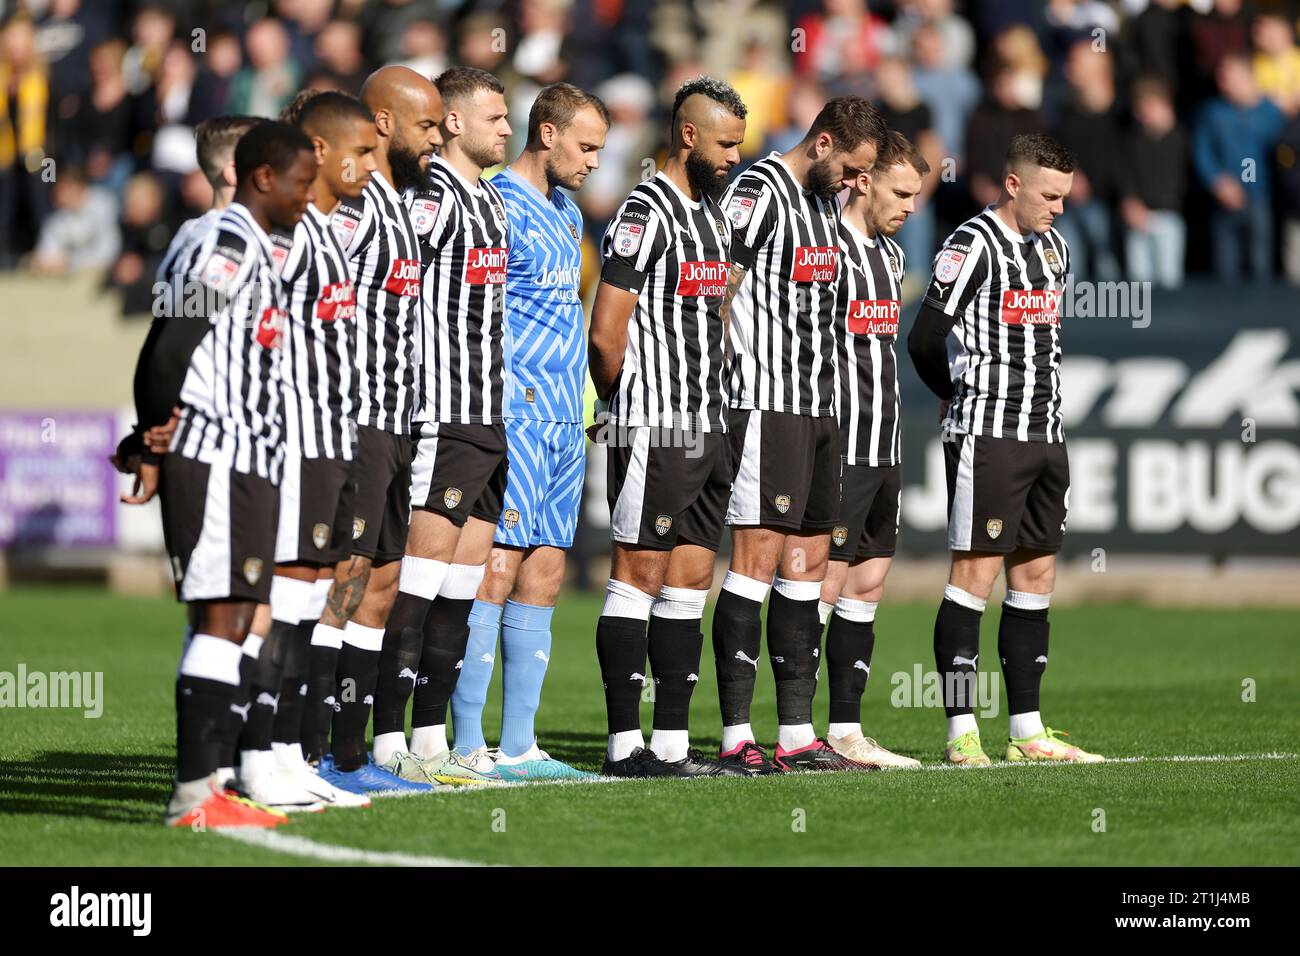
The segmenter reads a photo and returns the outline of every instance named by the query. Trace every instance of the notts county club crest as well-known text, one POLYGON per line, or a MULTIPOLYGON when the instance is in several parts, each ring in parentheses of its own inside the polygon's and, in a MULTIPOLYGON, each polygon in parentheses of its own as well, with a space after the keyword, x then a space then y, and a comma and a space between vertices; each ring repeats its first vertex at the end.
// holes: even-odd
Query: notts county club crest
POLYGON ((352 539, 355 540, 359 539, 364 533, 366 524, 364 518, 354 517, 352 529, 352 539))
POLYGON ((662 537, 671 529, 672 523, 672 518, 667 515, 660 515, 656 518, 655 525, 655 530, 658 535, 662 537))
POLYGON ((847 540, 847 527, 843 526, 835 526, 832 532, 832 541, 836 547, 843 547, 847 540))
POLYGON ((249 585, 255 585, 262 575, 263 567, 263 561, 258 558, 247 558, 243 564, 243 573, 246 580, 249 585))
POLYGON ((1062 273, 1062 264, 1055 250, 1051 248, 1044 248, 1044 257, 1050 269, 1055 276, 1060 277, 1062 273))
POLYGON ((460 489, 452 487, 446 490, 443 497, 444 505, 449 509, 456 509, 462 499, 462 493, 460 489))
POLYGON ((569 230, 573 239, 576 241, 580 241, 579 233, 575 224, 573 223, 569 223, 569 230))
POLYGON ((514 529, 517 525, 520 519, 520 514, 518 510, 510 508, 504 511, 502 515, 502 523, 507 530, 514 529))
POLYGON ((1003 523, 1002 519, 996 518, 991 518, 986 523, 986 530, 988 537, 992 540, 996 540, 1002 532, 1003 528, 1003 523))
POLYGON ((785 494, 780 494, 775 497, 774 502, 776 509, 782 514, 788 513, 791 503, 791 499, 789 495, 785 494))
POLYGON ((328 542, 330 529, 328 525, 324 523, 318 523, 314 525, 312 532, 312 540, 315 547, 319 550, 325 548, 328 542))

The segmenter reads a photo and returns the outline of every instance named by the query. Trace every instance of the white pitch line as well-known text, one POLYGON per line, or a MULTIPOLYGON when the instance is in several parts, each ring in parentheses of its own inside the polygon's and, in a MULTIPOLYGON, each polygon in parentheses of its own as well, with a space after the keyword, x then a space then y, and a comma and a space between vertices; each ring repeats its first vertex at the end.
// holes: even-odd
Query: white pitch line
POLYGON ((277 833, 272 829, 236 828, 214 828, 213 832, 236 841, 271 851, 313 858, 333 863, 352 863, 383 866, 416 867, 477 867, 491 865, 473 861, 441 857, 424 856, 401 853, 362 850, 349 847, 320 843, 303 837, 277 833))
POLYGON ((999 769, 1033 767, 1089 766, 1112 764, 1130 764, 1156 762, 1185 763, 1219 763, 1253 761, 1300 760, 1300 753, 1282 752, 1268 752, 1255 754, 1173 755, 1115 757, 1107 757, 1102 764, 1077 764, 1066 761, 998 761, 986 767, 967 767, 959 765, 939 764, 923 765, 920 769, 926 771, 950 771, 999 769))

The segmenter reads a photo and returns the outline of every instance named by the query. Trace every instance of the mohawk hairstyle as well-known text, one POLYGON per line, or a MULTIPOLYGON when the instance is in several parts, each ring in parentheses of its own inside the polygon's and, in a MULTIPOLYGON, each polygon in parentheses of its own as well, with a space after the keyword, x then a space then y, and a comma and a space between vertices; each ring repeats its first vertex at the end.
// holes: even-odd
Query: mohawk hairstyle
POLYGON ((671 124, 675 126, 677 115, 683 103, 692 95, 703 95, 723 106, 738 119, 745 119, 747 115, 747 107, 732 86, 723 81, 707 75, 702 75, 694 79, 686 81, 676 92, 671 115, 671 124))

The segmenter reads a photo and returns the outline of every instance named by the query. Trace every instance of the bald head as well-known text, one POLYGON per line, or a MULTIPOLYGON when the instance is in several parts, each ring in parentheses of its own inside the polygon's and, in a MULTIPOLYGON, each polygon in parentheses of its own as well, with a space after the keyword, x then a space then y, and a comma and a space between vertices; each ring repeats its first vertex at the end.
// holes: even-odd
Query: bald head
POLYGON ((409 68, 394 65, 381 68, 370 75, 362 87, 361 100, 374 115, 381 151, 386 156, 394 186, 401 188, 418 185, 433 153, 442 143, 439 125, 444 117, 442 99, 432 81, 409 68))

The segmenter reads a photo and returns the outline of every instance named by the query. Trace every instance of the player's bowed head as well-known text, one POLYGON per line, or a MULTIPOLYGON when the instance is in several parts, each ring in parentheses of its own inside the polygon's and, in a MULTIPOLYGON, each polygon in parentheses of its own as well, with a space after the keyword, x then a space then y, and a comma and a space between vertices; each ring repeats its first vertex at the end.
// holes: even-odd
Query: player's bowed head
POLYGON ((380 68, 368 77, 361 90, 361 101, 373 113, 379 147, 376 153, 376 168, 398 191, 421 185, 432 155, 444 144, 440 126, 444 117, 443 100, 433 81, 406 67, 393 65, 380 68))
POLYGON ((292 231, 305 212, 308 203, 314 200, 313 184, 316 176, 317 160, 311 140, 297 127, 278 121, 267 121, 253 127, 239 141, 235 149, 236 190, 235 200, 245 205, 261 227, 268 232, 275 228, 292 231))
POLYGON ((608 109, 600 98, 569 83, 559 82, 541 89, 530 110, 526 147, 511 168, 524 169, 527 179, 536 180, 534 167, 539 167, 543 182, 550 188, 558 187, 573 191, 580 189, 589 174, 599 168, 599 152, 604 146, 610 122, 608 109))
POLYGON ((1071 190, 1076 162, 1071 152, 1054 139, 1044 134, 1020 134, 1013 138, 1009 146, 999 207, 1003 211, 1002 218, 1023 235, 1047 233, 1064 208, 1064 202, 1071 190))
POLYGON ((679 163, 684 170, 693 194, 704 194, 716 200, 725 188, 730 171, 740 162, 739 147, 745 136, 747 108, 736 92, 728 84, 708 76, 701 76, 683 84, 676 93, 671 119, 672 151, 666 170, 671 177, 670 167, 679 163))
POLYGON ((310 100, 300 112, 298 124, 312 141, 319 165, 316 187, 318 194, 318 205, 329 210, 339 198, 355 198, 361 195, 377 166, 378 137, 373 114, 355 97, 340 92, 322 92, 310 100))

